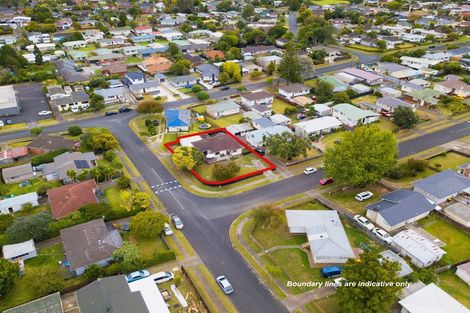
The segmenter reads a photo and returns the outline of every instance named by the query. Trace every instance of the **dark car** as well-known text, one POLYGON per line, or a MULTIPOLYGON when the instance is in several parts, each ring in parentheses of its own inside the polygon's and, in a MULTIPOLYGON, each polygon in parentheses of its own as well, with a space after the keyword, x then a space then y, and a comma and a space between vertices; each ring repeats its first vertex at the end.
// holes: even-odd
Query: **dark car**
POLYGON ((261 155, 265 156, 263 155, 265 155, 265 150, 264 150, 261 148, 255 148, 254 150, 261 155))
POLYGON ((130 223, 128 222, 124 222, 122 226, 122 230, 125 231, 130 231, 130 223))
POLYGON ((133 110, 130 108, 120 108, 119 111, 119 113, 123 113, 130 112, 133 110))
POLYGON ((231 88, 228 86, 223 86, 219 89, 222 90, 228 90, 231 88))
POLYGON ((106 112, 105 115, 105 116, 109 116, 118 114, 118 112, 114 111, 108 111, 110 112, 106 112))
POLYGON ((152 123, 154 126, 159 126, 159 121, 157 120, 153 120, 152 123))
POLYGON ((5 122, 5 124, 10 125, 14 124, 12 120, 11 119, 7 119, 5 122))

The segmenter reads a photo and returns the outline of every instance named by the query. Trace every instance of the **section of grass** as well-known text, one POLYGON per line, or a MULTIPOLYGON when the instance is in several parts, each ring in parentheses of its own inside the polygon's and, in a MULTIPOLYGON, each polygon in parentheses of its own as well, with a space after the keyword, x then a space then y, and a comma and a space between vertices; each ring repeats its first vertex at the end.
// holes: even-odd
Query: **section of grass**
POLYGON ((455 276, 454 270, 448 270, 438 274, 439 278, 439 287, 448 293, 457 300, 470 309, 470 286, 468 285, 456 275, 455 276))

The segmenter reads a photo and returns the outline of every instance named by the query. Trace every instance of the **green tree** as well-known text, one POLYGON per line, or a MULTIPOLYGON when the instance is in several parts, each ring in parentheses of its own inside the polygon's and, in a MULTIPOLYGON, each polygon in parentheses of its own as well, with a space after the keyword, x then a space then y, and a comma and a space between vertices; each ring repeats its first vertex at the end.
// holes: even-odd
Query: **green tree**
POLYGON ((301 155, 306 157, 311 146, 311 141, 306 138, 299 137, 292 133, 284 132, 284 133, 271 136, 265 138, 264 142, 270 154, 281 158, 287 160, 291 160, 301 155))
POLYGON ((2 233, 14 222, 15 218, 13 215, 9 214, 1 214, 0 217, 0 232, 2 232, 2 233))
POLYGON ((42 133, 42 128, 38 127, 34 127, 36 128, 32 128, 30 131, 31 134, 36 136, 42 133))
POLYGON ((263 205, 254 209, 252 213, 253 218, 256 226, 265 229, 270 229, 277 228, 285 222, 285 214, 283 210, 275 208, 269 205, 263 205))
POLYGON ((18 218, 7 228, 5 232, 7 239, 9 243, 14 243, 23 242, 32 239, 36 241, 40 241, 46 239, 48 232, 48 225, 53 219, 51 215, 47 213, 41 213, 33 215, 18 218))
POLYGON ((68 179, 69 177, 71 181, 75 181, 77 178, 77 171, 74 169, 69 169, 71 170, 67 170, 66 175, 67 173, 68 179))
POLYGON ((276 71, 276 63, 273 61, 272 61, 268 64, 267 68, 267 72, 269 75, 273 75, 276 71))
POLYGON ((131 181, 129 177, 122 175, 117 181, 117 185, 118 185, 120 189, 124 189, 129 187, 131 181))
POLYGON ((219 81, 222 74, 226 75, 228 81, 222 83, 229 83, 240 82, 242 77, 241 74, 241 69, 239 65, 237 63, 228 61, 222 64, 222 68, 221 73, 219 76, 219 81))
POLYGON ((278 67, 279 76, 286 79, 288 83, 297 83, 302 82, 302 75, 301 70, 302 72, 301 64, 299 58, 297 49, 291 41, 287 46, 284 54, 278 67))
POLYGON ((142 259, 141 250, 134 244, 128 241, 124 241, 123 245, 119 248, 114 251, 113 253, 113 257, 115 261, 121 264, 126 265, 138 265, 141 263, 142 259))
POLYGON ((96 279, 104 277, 105 275, 104 269, 100 266, 96 264, 92 264, 85 269, 84 276, 88 279, 86 280, 92 281, 96 280, 96 279))
POLYGON ((40 65, 44 64, 43 63, 43 58, 42 53, 37 46, 38 45, 34 45, 33 53, 35 57, 35 64, 40 65))
POLYGON ((243 9, 241 13, 241 15, 244 19, 249 20, 250 20, 254 17, 256 13, 255 12, 255 8, 253 4, 249 3, 243 9))
POLYGON ((20 269, 18 263, 13 263, 5 259, 0 259, 0 296, 5 296, 11 289, 14 285, 16 281, 19 277, 19 271, 20 269))
POLYGON ((152 99, 150 100, 144 100, 140 101, 136 109, 138 113, 149 114, 160 113, 164 110, 160 102, 152 99))
POLYGON ((217 5, 217 10, 221 12, 226 12, 231 10, 232 8, 232 1, 230 0, 221 0, 217 5))
POLYGON ((141 209, 146 209, 150 207, 150 198, 148 194, 144 192, 140 192, 135 190, 121 190, 120 193, 121 204, 121 208, 125 209, 127 211, 131 211, 136 209, 140 210, 141 209))
POLYGON ((82 128, 81 127, 76 125, 71 125, 73 126, 68 127, 68 131, 69 135, 73 136, 77 136, 82 134, 83 132, 82 128))
POLYGON ((382 257, 378 253, 366 252, 361 255, 359 260, 351 259, 343 266, 342 273, 344 279, 342 286, 338 287, 337 291, 341 312, 348 313, 364 312, 365 313, 380 313, 390 311, 390 308, 397 299, 398 294, 401 288, 398 284, 401 280, 398 276, 401 267, 398 262, 394 262, 382 257), (384 286, 359 286, 360 282, 380 282, 391 283, 384 286), (351 286, 351 284, 355 284, 355 286, 351 286), (346 283, 350 284, 345 286, 346 283))
POLYGON ((81 143, 87 147, 98 153, 117 148, 119 144, 115 137, 111 133, 107 132, 87 132, 81 136, 81 143))
POLYGON ((178 47, 175 43, 171 42, 168 44, 168 48, 167 52, 171 57, 174 61, 175 60, 181 55, 181 53, 178 47))
POLYGON ((400 107, 396 108, 392 114, 392 119, 393 121, 398 127, 407 129, 411 129, 415 127, 419 122, 419 119, 411 107, 398 106, 400 107))
POLYGON ((344 185, 363 186, 378 181, 383 175, 391 170, 396 164, 398 154, 396 140, 392 133, 388 131, 383 131, 375 125, 357 127, 354 131, 344 133, 341 141, 332 148, 327 149, 325 156, 324 167, 327 175, 332 176, 336 182, 344 185))
POLYGON ((240 167, 237 163, 233 161, 230 161, 226 163, 216 163, 213 168, 212 172, 212 176, 216 179, 220 181, 221 181, 232 178, 233 177, 239 172, 241 168, 240 167))
POLYGON ((106 203, 91 203, 85 205, 78 209, 82 217, 88 221, 90 221, 96 219, 103 218, 104 216, 105 220, 112 212, 112 209, 110 205, 106 203))
POLYGON ((157 238, 162 232, 164 227, 164 223, 167 222, 167 218, 162 213, 150 210, 146 210, 148 211, 141 212, 134 216, 130 220, 130 227, 133 233, 137 236, 143 238, 157 238))
POLYGON ((173 163, 180 169, 189 171, 194 169, 201 165, 204 159, 203 155, 198 149, 191 147, 179 147, 174 150, 172 157, 173 163))
POLYGON ((171 66, 169 70, 169 71, 171 74, 180 76, 183 75, 188 75, 190 72, 191 62, 188 60, 184 59, 180 59, 173 64, 171 66))
POLYGON ((97 94, 93 94, 90 99, 90 106, 94 111, 98 111, 104 109, 105 107, 104 99, 103 96, 97 94))
POLYGON ((384 51, 385 50, 387 46, 386 47, 386 42, 383 40, 377 40, 376 43, 377 48, 381 51, 384 51))
POLYGON ((209 99, 210 96, 209 95, 207 92, 202 91, 198 93, 197 92, 197 97, 199 101, 201 101, 209 99))

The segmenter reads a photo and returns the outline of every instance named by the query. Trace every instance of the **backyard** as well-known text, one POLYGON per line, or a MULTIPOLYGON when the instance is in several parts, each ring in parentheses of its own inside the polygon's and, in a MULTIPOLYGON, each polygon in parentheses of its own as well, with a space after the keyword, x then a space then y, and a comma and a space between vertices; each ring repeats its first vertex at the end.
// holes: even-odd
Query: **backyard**
POLYGON ((154 257, 155 253, 163 251, 168 251, 170 250, 161 237, 153 238, 150 239, 137 237, 132 230, 128 232, 121 232, 122 239, 126 241, 129 241, 137 245, 141 252, 143 260, 150 260, 154 257))
POLYGON ((453 297, 470 309, 470 286, 465 283, 465 282, 455 275, 455 270, 451 269, 438 274, 439 280, 438 286, 448 293, 453 297))
POLYGON ((19 183, 4 184, 5 188, 4 195, 16 196, 32 192, 37 192, 41 190, 41 189, 46 190, 57 187, 63 185, 58 181, 47 181, 42 178, 30 179, 28 184, 23 184, 23 186, 19 183))
POLYGON ((273 115, 274 114, 284 114, 286 108, 296 109, 296 107, 282 100, 276 98, 275 97, 272 106, 273 115))

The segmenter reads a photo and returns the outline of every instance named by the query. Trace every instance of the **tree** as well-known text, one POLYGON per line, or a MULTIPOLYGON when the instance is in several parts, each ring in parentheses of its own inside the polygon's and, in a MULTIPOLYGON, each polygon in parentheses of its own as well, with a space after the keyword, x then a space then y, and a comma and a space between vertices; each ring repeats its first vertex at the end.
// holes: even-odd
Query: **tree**
POLYGON ((36 128, 32 128, 30 131, 31 134, 36 136, 42 133, 42 128, 38 127, 34 127, 36 128))
POLYGON ((379 254, 371 252, 366 252, 361 255, 359 260, 349 259, 342 269, 342 276, 344 280, 341 285, 337 290, 341 312, 350 313, 356 312, 373 313, 380 313, 389 311, 396 299, 401 288, 398 283, 402 280, 397 276, 401 266, 398 262, 394 262, 380 256, 379 254), (377 282, 390 283, 382 286, 360 286, 359 282, 377 282))
POLYGON ((140 249, 134 244, 128 241, 124 241, 123 245, 119 248, 114 251, 113 253, 113 257, 116 262, 126 265, 137 265, 141 263, 142 259, 142 257, 140 249))
POLYGON ((105 108, 104 97, 98 94, 93 94, 90 99, 90 106, 94 111, 98 111, 105 108))
POLYGON ((230 0, 221 0, 217 5, 217 10, 221 12, 226 12, 231 10, 232 6, 232 1, 230 0))
POLYGON ((171 42, 168 44, 168 48, 167 52, 174 60, 178 58, 178 57, 181 53, 178 47, 175 43, 171 42))
POLYGON ((250 20, 254 17, 256 13, 255 12, 255 8, 253 4, 249 3, 243 9, 241 13, 241 16, 246 20, 250 20))
POLYGON ((180 75, 178 76, 184 75, 188 75, 190 72, 191 63, 189 60, 183 59, 181 59, 172 64, 169 70, 170 73, 174 75, 180 75))
POLYGON ((33 215, 18 218, 7 228, 5 232, 7 239, 9 243, 14 243, 23 242, 32 239, 36 241, 40 241, 47 238, 48 228, 49 223, 53 220, 52 216, 47 213, 41 213, 33 215))
POLYGON ((137 112, 147 114, 161 113, 163 110, 161 103, 155 100, 151 99, 152 100, 144 100, 140 101, 137 108, 137 112))
POLYGON ((210 95, 209 97, 209 94, 203 91, 202 91, 198 93, 197 92, 197 97, 199 101, 201 101, 209 99, 210 95))
POLYGON ((392 114, 392 119, 393 121, 398 127, 407 129, 411 129, 415 127, 419 122, 419 119, 411 107, 398 106, 400 107, 396 108, 392 114))
POLYGON ((119 144, 115 137, 111 133, 107 132, 88 132, 81 136, 81 142, 82 144, 96 152, 103 152, 108 150, 117 148, 119 144))
POLYGON ((85 220, 89 221, 100 218, 105 218, 111 214, 112 213, 112 209, 110 205, 106 203, 91 203, 85 205, 78 209, 81 215, 85 220))
POLYGON ((327 21, 321 17, 311 15, 304 20, 301 27, 299 28, 298 37, 300 45, 304 47, 319 45, 323 45, 335 42, 334 35, 336 28, 327 21))
POLYGON ((264 229, 269 229, 276 228, 283 224, 285 220, 285 214, 283 210, 275 208, 269 205, 263 205, 253 210, 252 215, 254 219, 255 225, 264 229))
POLYGON ((302 82, 301 69, 301 65, 298 54, 298 51, 292 42, 288 43, 288 44, 285 52, 278 67, 279 76, 286 79, 288 83, 297 83, 302 82))
POLYGON ((164 228, 164 223, 167 222, 167 219, 162 213, 150 210, 146 210, 148 211, 141 212, 134 216, 130 220, 130 227, 133 233, 137 236, 143 238, 155 238, 161 234, 164 228))
POLYGON ((148 194, 144 192, 140 192, 135 190, 120 190, 121 207, 127 211, 131 211, 137 209, 146 209, 150 207, 150 202, 149 200, 150 198, 148 194))
POLYGON ((68 127, 68 131, 69 135, 73 136, 77 136, 82 134, 83 132, 82 128, 81 127, 76 125, 71 125, 73 126, 68 127))
POLYGON ((259 28, 255 28, 255 29, 248 31, 244 33, 243 38, 247 43, 248 44, 253 44, 258 45, 264 42, 267 36, 265 32, 261 29, 259 28))
POLYGON ((387 46, 385 41, 383 40, 377 40, 376 43, 377 48, 381 51, 384 51, 385 50, 387 46))
POLYGON ((375 125, 357 127, 354 131, 345 133, 342 138, 340 143, 336 144, 334 148, 327 149, 325 156, 324 167, 328 176, 332 176, 337 183, 344 184, 349 184, 355 186, 363 186, 378 181, 383 175, 391 170, 396 164, 398 154, 396 140, 392 133, 388 131, 383 131, 375 125))
POLYGON ((241 168, 240 167, 237 163, 233 161, 230 161, 226 163, 218 163, 214 165, 212 172, 212 176, 216 179, 220 181, 221 181, 232 178, 233 177, 239 172, 241 168))
POLYGON ((104 271, 102 267, 96 264, 92 264, 85 269, 84 276, 88 279, 86 280, 92 281, 96 280, 96 279, 104 277, 105 275, 104 271))
POLYGON ((110 150, 106 151, 103 155, 104 159, 110 162, 114 160, 116 158, 116 154, 114 150, 110 150))
POLYGON ((67 176, 71 179, 69 180, 75 181, 77 177, 77 171, 74 169, 70 169, 66 171, 67 176))
POLYGON ((33 53, 35 57, 35 64, 40 65, 44 64, 43 63, 43 57, 41 52, 37 46, 38 45, 34 45, 33 53))
POLYGON ((269 75, 273 75, 276 71, 276 63, 273 61, 272 61, 268 64, 267 68, 267 72, 269 75))
POLYGON ((204 157, 202 153, 198 149, 191 147, 179 147, 174 150, 172 157, 173 162, 179 169, 191 171, 203 163, 204 157))
POLYGON ((125 176, 121 176, 117 181, 117 186, 118 184, 119 188, 124 189, 129 187, 131 181, 129 177, 125 176))
POLYGON ((311 146, 311 141, 306 138, 299 137, 292 133, 284 132, 284 133, 271 136, 265 138, 264 143, 267 147, 270 154, 274 155, 286 160, 291 160, 301 155, 306 157, 311 146))
POLYGON ((9 214, 1 214, 0 217, 0 232, 2 233, 13 223, 15 219, 13 215, 9 214))
POLYGON ((227 81, 223 83, 229 83, 240 82, 242 77, 241 73, 241 69, 239 65, 237 63, 228 61, 222 64, 222 68, 221 73, 219 76, 219 80, 220 80, 220 76, 224 74, 227 75, 227 81))
POLYGON ((11 289, 19 277, 19 271, 20 269, 18 263, 13 263, 5 259, 0 259, 0 296, 5 296, 11 289))

